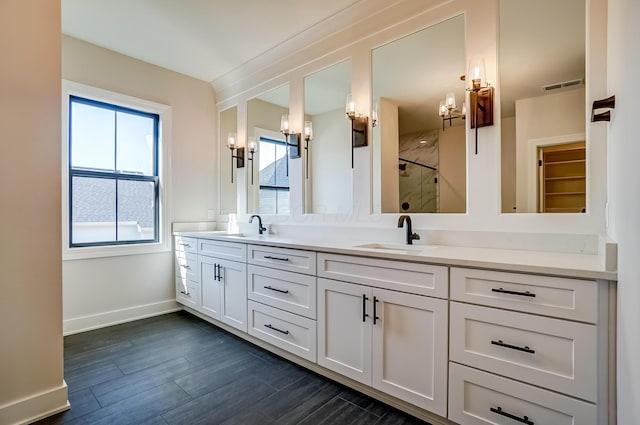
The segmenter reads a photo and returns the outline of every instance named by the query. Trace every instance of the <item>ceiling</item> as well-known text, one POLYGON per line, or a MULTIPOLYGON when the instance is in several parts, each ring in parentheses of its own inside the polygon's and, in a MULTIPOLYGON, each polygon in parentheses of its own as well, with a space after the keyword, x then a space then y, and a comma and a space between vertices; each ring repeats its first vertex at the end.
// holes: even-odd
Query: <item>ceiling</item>
MULTIPOLYGON (((312 27, 319 28, 332 17, 349 12, 359 3, 363 7, 372 0, 130 0, 62 0, 62 33, 210 83, 312 27)), ((502 117, 515 114, 515 99, 542 95, 541 85, 585 77, 585 0, 500 0, 499 70, 502 117)), ((460 104, 464 93, 463 86, 457 78, 466 72, 463 22, 452 19, 375 50, 373 55, 382 65, 373 67, 374 97, 392 97, 400 107, 401 119, 405 122, 420 121, 427 117, 433 129, 438 121, 437 106, 447 91, 455 91, 460 104), (386 49, 386 46, 405 44, 401 49, 386 49)), ((316 96, 324 98, 312 106, 316 110, 328 109, 339 102, 330 98, 326 80, 319 83, 326 87, 316 96)), ((288 95, 284 88, 265 95, 273 103, 288 103, 288 95)))
POLYGON ((117 52, 202 80, 210 82, 231 71, 246 62, 362 0, 179 0, 62 0, 62 33, 117 52))

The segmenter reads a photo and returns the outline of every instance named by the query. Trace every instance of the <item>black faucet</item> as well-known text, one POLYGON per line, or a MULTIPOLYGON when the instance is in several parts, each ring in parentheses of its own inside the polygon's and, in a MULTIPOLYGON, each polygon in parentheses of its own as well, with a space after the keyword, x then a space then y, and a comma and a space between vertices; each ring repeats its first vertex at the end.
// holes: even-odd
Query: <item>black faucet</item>
POLYGON ((260 216, 258 215, 252 215, 249 220, 249 223, 252 223, 253 219, 256 218, 258 219, 258 228, 259 234, 264 234, 262 233, 268 230, 262 225, 262 220, 260 216))
POLYGON ((412 244, 414 240, 419 240, 420 238, 419 234, 412 232, 412 225, 411 218, 407 215, 400 215, 398 222, 398 228, 402 228, 406 221, 406 244, 412 244))

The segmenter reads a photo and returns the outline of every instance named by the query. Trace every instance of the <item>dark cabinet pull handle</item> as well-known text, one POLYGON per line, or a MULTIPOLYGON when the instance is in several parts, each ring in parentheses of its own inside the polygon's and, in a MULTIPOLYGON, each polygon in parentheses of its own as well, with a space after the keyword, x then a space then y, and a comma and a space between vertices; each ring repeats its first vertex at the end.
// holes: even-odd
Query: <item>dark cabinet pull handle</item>
POLYGON ((289 290, 284 290, 276 288, 274 288, 270 286, 264 286, 264 288, 270 290, 285 294, 289 293, 289 290))
POLYGON ((504 411, 503 412, 502 408, 499 406, 495 408, 491 407, 490 410, 492 412, 511 419, 516 421, 522 423, 529 425, 534 425, 534 422, 529 420, 528 416, 523 416, 522 418, 504 411))
POLYGON ((507 294, 523 296, 530 297, 536 297, 536 294, 528 291, 522 292, 514 291, 510 290, 506 290, 502 288, 492 288, 492 292, 504 293, 507 294))
POLYGON ((264 256, 265 259, 268 259, 282 261, 289 261, 289 258, 276 257, 270 256, 266 255, 268 256, 264 256))
POLYGON ((520 351, 526 352, 531 354, 535 354, 535 350, 530 349, 528 346, 521 347, 505 343, 501 340, 496 341, 492 339, 491 344, 515 350, 520 351))
POLYGON ((378 298, 374 296, 373 299, 373 325, 375 325, 377 320, 381 319, 379 318, 381 317, 377 316, 377 304, 379 301, 379 299, 378 298))
POLYGON ((181 264, 180 267, 185 268, 187 270, 191 270, 191 267, 188 265, 181 264))
POLYGON ((222 265, 218 264, 216 264, 217 270, 217 279, 219 282, 223 280, 222 273, 222 265))
POLYGON ((214 280, 218 281, 218 265, 216 264, 214 264, 214 280))
POLYGON ((270 324, 265 324, 264 326, 270 329, 274 330, 283 334, 288 335, 289 333, 289 331, 288 330, 284 331, 279 329, 275 327, 270 324))
POLYGON ((366 317, 370 316, 366 313, 366 302, 369 298, 365 295, 367 294, 363 294, 362 297, 362 318, 363 322, 366 322, 366 317))
POLYGON ((188 243, 184 243, 182 242, 178 244, 185 247, 190 247, 192 246, 188 243))
POLYGON ((190 296, 190 293, 188 292, 182 291, 181 289, 180 293, 187 296, 190 296))

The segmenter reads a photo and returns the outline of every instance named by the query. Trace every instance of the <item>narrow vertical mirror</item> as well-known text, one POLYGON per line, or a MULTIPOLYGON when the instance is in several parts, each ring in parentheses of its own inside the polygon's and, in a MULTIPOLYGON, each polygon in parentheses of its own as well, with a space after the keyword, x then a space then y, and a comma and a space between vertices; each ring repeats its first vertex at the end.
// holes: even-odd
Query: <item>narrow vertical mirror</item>
POLYGON ((499 66, 501 109, 501 208, 503 213, 578 213, 586 211, 586 176, 585 98, 585 0, 537 0, 500 0, 499 66))
POLYGON ((236 167, 232 167, 233 161, 231 152, 227 146, 230 135, 236 136, 237 130, 237 107, 234 106, 220 112, 219 121, 219 127, 220 131, 219 136, 219 158, 220 172, 219 176, 220 180, 220 201, 219 214, 224 215, 237 212, 237 172, 236 167))
POLYGON ((464 213, 466 209, 466 167, 465 84, 460 78, 466 71, 464 15, 459 15, 377 48, 372 52, 373 101, 378 113, 378 121, 373 133, 373 211, 385 213, 464 213))
POLYGON ((247 155, 253 159, 248 161, 247 175, 248 195, 247 204, 248 212, 264 214, 289 214, 290 210, 289 193, 289 161, 285 136, 280 132, 282 116, 289 113, 289 85, 282 85, 247 101, 247 141, 246 146, 250 146, 252 142, 256 145, 253 155, 248 150, 247 155))
POLYGON ((308 128, 312 129, 312 138, 307 143, 303 132, 303 146, 308 145, 305 151, 306 213, 332 214, 350 213, 352 209, 352 183, 350 122, 345 115, 345 101, 351 90, 351 60, 346 60, 314 73, 304 78, 305 108, 305 121, 308 128))

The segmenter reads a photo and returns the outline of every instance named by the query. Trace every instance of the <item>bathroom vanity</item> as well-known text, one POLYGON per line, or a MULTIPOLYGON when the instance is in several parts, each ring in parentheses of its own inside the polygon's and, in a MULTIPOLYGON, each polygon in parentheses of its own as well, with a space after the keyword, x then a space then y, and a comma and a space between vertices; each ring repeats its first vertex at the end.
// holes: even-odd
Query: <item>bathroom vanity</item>
POLYGON ((435 424, 523 423, 528 424, 615 424, 615 384, 615 272, 605 271, 596 255, 439 246, 288 239, 274 235, 235 236, 220 232, 179 232, 175 234, 176 298, 188 311, 292 361, 435 424))

